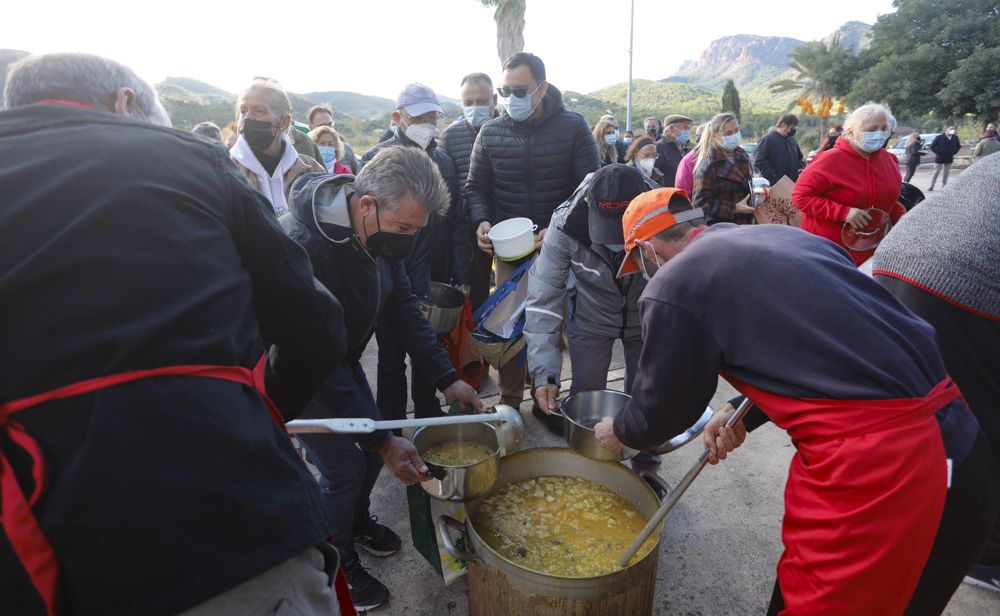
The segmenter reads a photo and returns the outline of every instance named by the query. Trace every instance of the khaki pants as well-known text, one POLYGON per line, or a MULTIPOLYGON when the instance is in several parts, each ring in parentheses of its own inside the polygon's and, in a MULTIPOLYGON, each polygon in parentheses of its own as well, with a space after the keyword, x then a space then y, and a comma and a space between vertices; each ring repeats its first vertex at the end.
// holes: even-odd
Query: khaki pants
POLYGON ((325 571, 325 557, 317 548, 310 548, 304 552, 224 593, 181 613, 177 616, 340 616, 341 614, 334 590, 325 571))

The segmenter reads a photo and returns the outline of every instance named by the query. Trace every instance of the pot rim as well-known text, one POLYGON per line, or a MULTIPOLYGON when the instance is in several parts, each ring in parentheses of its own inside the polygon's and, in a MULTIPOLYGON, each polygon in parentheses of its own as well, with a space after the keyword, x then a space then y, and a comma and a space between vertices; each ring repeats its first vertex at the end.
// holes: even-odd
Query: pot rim
MULTIPOLYGON (((496 483, 486 494, 465 504, 466 512, 465 527, 473 540, 469 543, 473 553, 482 561, 482 557, 477 549, 480 545, 489 551, 490 557, 498 559, 519 571, 570 583, 577 583, 595 580, 623 574, 640 565, 648 558, 658 554, 662 541, 664 521, 660 521, 660 530, 655 544, 647 553, 634 562, 621 569, 599 575, 582 577, 557 575, 539 571, 526 567, 507 558, 495 550, 480 536, 473 523, 474 514, 483 500, 491 496, 496 488, 496 483), (469 511, 470 507, 474 510, 469 511)), ((555 452, 572 454, 588 460, 592 460, 570 448, 558 447, 547 447, 522 450, 500 460, 501 466, 505 460, 518 455, 545 452, 555 453, 555 452)), ((637 481, 659 502, 659 497, 645 481, 631 470, 615 462, 630 476, 637 481)), ((535 477, 553 476, 542 473, 535 477)), ((611 487, 601 484, 605 488, 614 491, 611 487)))
MULTIPOLYGON (((583 394, 598 392, 614 394, 630 400, 631 396, 630 395, 620 391, 607 389, 601 390, 590 390, 578 392, 569 396, 563 401, 560 409, 564 418, 575 426, 593 433, 596 428, 586 426, 580 423, 566 413, 564 409, 569 402, 574 398, 583 394)), ((604 418, 614 418, 617 414, 615 415, 610 415, 604 418)))
MULTIPOLYGON (((499 437, 494 426, 487 422, 481 424, 486 426, 491 430, 494 437, 494 446, 488 446, 491 451, 487 457, 479 461, 473 463, 462 465, 447 465, 435 463, 424 459, 425 464, 443 469, 468 469, 488 461, 492 458, 500 458, 500 449, 499 437)), ((422 426, 414 431, 410 439, 411 443, 415 442, 418 435, 429 428, 445 427, 443 426, 422 426)), ((418 453, 422 460, 424 451, 417 449, 418 453)), ((472 441, 481 444, 486 445, 477 441, 472 441)))

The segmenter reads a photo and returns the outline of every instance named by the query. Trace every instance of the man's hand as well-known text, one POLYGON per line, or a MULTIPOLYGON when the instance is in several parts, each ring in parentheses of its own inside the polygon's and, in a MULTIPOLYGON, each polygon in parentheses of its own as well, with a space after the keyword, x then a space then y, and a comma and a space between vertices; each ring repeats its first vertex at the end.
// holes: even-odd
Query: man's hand
POLYGON ((609 418, 604 419, 595 426, 595 435, 601 446, 618 454, 623 449, 623 445, 616 437, 613 430, 613 418, 609 418))
POLYGON ((476 236, 478 247, 484 252, 490 255, 493 255, 493 248, 492 243, 488 236, 488 234, 491 229, 491 223, 484 221, 479 224, 476 232, 476 236))
POLYGON ((713 415, 705 427, 703 434, 704 445, 710 450, 709 463, 713 465, 726 458, 727 454, 743 444, 747 434, 746 429, 742 421, 738 422, 732 427, 724 427, 726 422, 735 414, 736 410, 731 404, 727 405, 713 415))
POLYGON ((547 232, 547 227, 540 230, 535 239, 534 246, 537 251, 542 243, 547 232))
POLYGON ((553 410, 558 409, 560 405, 558 398, 559 386, 554 385, 541 386, 536 388, 534 394, 537 405, 544 413, 551 414, 553 410))
POLYGON ((850 208, 846 221, 855 231, 858 231, 865 228, 869 223, 871 219, 871 214, 865 210, 854 208, 850 208))
POLYGON ((755 208, 748 206, 750 195, 746 197, 734 204, 734 214, 752 214, 755 212, 755 208))
POLYGON ((405 484, 410 485, 427 479, 426 474, 429 470, 420 457, 416 449, 409 440, 392 435, 377 448, 377 450, 392 474, 405 484))
POLYGON ((486 411, 475 389, 468 384, 461 380, 457 380, 451 385, 443 391, 448 404, 458 401, 463 410, 467 410, 470 404, 479 414, 486 411))

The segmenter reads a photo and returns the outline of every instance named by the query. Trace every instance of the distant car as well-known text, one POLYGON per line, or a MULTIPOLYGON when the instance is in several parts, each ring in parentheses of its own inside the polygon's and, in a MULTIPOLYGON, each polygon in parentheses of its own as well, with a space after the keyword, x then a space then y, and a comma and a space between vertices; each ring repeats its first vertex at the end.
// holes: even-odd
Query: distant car
MULTIPOLYGON (((909 135, 905 135, 896 139, 895 143, 890 145, 887 150, 898 158, 900 164, 906 165, 908 157, 905 152, 906 145, 909 135)), ((937 133, 923 133, 919 136, 921 143, 921 151, 925 157, 930 153, 928 149, 932 141, 937 135, 937 133)), ((922 158, 922 162, 933 162, 927 161, 922 158)))

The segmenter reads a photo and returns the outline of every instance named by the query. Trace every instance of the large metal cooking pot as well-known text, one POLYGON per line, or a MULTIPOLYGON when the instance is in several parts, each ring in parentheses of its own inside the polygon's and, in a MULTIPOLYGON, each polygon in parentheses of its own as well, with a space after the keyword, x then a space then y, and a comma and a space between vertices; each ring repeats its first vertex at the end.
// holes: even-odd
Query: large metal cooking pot
MULTIPOLYGON (((594 426, 605 418, 614 417, 623 410, 630 398, 628 394, 611 390, 594 390, 575 393, 564 400, 561 406, 561 412, 567 421, 563 421, 564 429, 564 436, 571 447, 579 453, 591 459, 608 462, 614 462, 629 459, 639 452, 625 446, 619 454, 601 446, 595 435, 594 426)), ((668 453, 691 441, 699 435, 713 414, 713 410, 709 406, 696 423, 683 433, 653 449, 655 453, 668 453)))
POLYGON ((421 482, 422 489, 435 499, 462 502, 477 498, 487 493, 493 486, 497 478, 500 455, 500 447, 495 427, 487 423, 468 423, 421 427, 412 435, 412 443, 422 457, 427 449, 448 442, 475 442, 486 446, 491 452, 490 456, 478 463, 456 466, 440 465, 424 460, 431 472, 431 478, 421 482))
POLYGON ((449 285, 437 282, 431 282, 429 294, 424 296, 419 296, 418 300, 422 312, 434 331, 439 334, 445 334, 451 332, 459 322, 464 304, 464 297, 461 292, 449 285))
MULTIPOLYGON (((455 558, 468 561, 473 569, 469 579, 470 612, 473 616, 511 614, 525 615, 558 614, 626 614, 633 616, 652 613, 659 549, 659 543, 643 557, 620 571, 594 577, 574 578, 551 575, 529 570, 497 553, 479 536, 472 520, 485 497, 466 503, 467 521, 463 524, 447 516, 438 518, 438 528, 445 549, 455 558), (470 552, 457 550, 451 534, 455 531, 464 533, 470 552)), ((604 485, 631 503, 647 518, 655 514, 660 503, 656 495, 641 477, 619 464, 608 464, 589 459, 565 448, 527 449, 502 459, 494 491, 513 482, 544 476, 568 476, 585 478, 604 485)))

